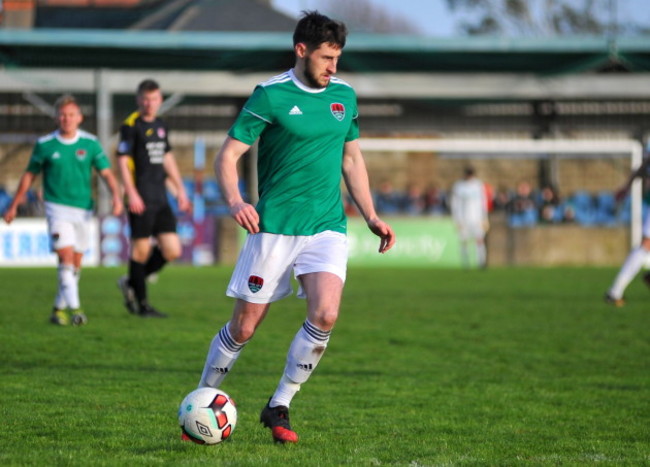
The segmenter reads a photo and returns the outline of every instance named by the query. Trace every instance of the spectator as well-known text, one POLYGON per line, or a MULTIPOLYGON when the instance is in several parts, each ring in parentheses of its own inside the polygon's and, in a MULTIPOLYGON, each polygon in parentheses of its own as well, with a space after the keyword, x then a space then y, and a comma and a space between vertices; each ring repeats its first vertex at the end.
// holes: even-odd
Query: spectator
POLYGON ((417 183, 410 183, 403 198, 402 209, 405 214, 413 216, 422 215, 425 211, 425 203, 423 190, 417 183))
POLYGON ((394 189, 391 182, 385 178, 380 184, 378 191, 375 196, 375 203, 376 209, 379 214, 386 214, 391 215, 398 214, 400 209, 400 196, 394 189))
POLYGON ((433 215, 445 215, 448 211, 446 199, 444 192, 440 190, 437 186, 432 185, 427 188, 424 194, 424 210, 426 214, 433 215))
POLYGON ((511 198, 510 192, 506 187, 500 186, 493 198, 493 211, 505 211, 509 209, 511 198))
POLYGON ((532 193, 532 188, 528 182, 522 181, 517 186, 515 196, 510 200, 508 212, 510 219, 510 226, 517 227, 530 226, 536 224, 537 220, 537 208, 535 200, 532 193))
POLYGON ((560 208, 560 199, 555 189, 550 185, 542 187, 539 209, 539 218, 541 223, 555 223, 561 221, 563 217, 560 208))

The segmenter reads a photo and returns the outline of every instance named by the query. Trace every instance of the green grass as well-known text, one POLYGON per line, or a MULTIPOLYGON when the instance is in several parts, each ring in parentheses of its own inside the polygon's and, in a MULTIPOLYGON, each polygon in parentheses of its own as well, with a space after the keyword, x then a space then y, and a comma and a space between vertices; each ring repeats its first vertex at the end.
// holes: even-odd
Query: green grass
POLYGON ((120 269, 86 269, 82 275, 81 296, 90 323, 84 328, 59 328, 46 322, 55 288, 54 269, 0 269, 3 294, 0 309, 0 465, 407 465, 649 465, 650 461, 650 294, 638 279, 627 291, 628 305, 621 310, 605 306, 600 299, 616 271, 610 268, 498 269, 479 271, 350 269, 340 318, 320 366, 292 403, 292 424, 301 437, 299 445, 275 445, 258 421, 259 412, 280 377, 288 345, 304 318, 304 301, 292 297, 276 303, 253 341, 249 344, 222 388, 236 398, 240 421, 230 441, 210 447, 180 442, 176 418, 178 404, 197 384, 209 342, 230 315, 232 301, 223 295, 231 268, 195 268, 171 266, 150 289, 151 301, 172 316, 166 320, 142 320, 125 313, 115 283, 120 269))

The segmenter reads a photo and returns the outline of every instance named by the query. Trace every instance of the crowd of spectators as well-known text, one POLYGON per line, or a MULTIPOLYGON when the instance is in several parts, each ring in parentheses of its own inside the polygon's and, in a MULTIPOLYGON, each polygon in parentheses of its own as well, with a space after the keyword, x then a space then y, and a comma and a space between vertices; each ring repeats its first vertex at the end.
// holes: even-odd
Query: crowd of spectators
MULTIPOLYGON (((629 222, 630 217, 629 197, 620 204, 616 203, 613 192, 605 191, 594 193, 583 191, 577 191, 563 199, 553 186, 545 186, 540 189, 535 189, 527 182, 520 182, 513 188, 501 187, 495 191, 487 184, 486 189, 490 212, 504 212, 511 227, 522 227, 543 224, 577 223, 581 225, 621 225, 629 222)), ((405 190, 396 190, 390 181, 384 179, 373 193, 378 213, 384 215, 409 216, 444 216, 450 214, 448 192, 436 186, 423 187, 414 183, 407 186, 405 190)), ((215 181, 205 181, 203 189, 207 214, 220 215, 227 214, 215 181)), ((43 205, 37 190, 30 190, 25 201, 19 208, 19 216, 31 217, 44 215, 43 205)), ((14 194, 0 187, 0 212, 4 212, 14 194)), ((347 199, 348 214, 353 215, 359 214, 347 199)), ((188 179, 186 186, 188 193, 192 193, 193 184, 188 179)))
MULTIPOLYGON (((583 225, 618 225, 628 223, 630 219, 629 198, 620 204, 616 203, 614 193, 609 191, 600 191, 596 193, 577 191, 563 199, 556 189, 551 185, 544 186, 540 189, 534 189, 529 182, 521 181, 514 187, 501 187, 495 191, 491 186, 485 185, 489 212, 504 212, 511 227, 522 227, 543 224, 577 223, 583 225)), ((383 180, 374 193, 377 212, 386 215, 425 216, 450 215, 448 192, 435 186, 430 186, 426 189, 416 184, 411 184, 404 191, 396 190, 388 180, 383 180)))

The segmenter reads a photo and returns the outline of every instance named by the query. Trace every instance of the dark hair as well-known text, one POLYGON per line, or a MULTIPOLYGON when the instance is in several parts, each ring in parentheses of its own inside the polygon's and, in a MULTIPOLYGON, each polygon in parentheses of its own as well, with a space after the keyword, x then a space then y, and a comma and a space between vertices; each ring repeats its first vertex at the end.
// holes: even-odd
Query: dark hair
POLYGON ((315 49, 324 43, 330 44, 342 48, 346 45, 347 28, 344 23, 332 19, 315 11, 302 11, 303 16, 297 24, 293 36, 293 44, 304 43, 311 49, 315 49))
POLYGON ((150 92, 159 90, 160 88, 159 84, 154 80, 152 79, 145 79, 138 85, 137 92, 138 95, 142 93, 150 92))

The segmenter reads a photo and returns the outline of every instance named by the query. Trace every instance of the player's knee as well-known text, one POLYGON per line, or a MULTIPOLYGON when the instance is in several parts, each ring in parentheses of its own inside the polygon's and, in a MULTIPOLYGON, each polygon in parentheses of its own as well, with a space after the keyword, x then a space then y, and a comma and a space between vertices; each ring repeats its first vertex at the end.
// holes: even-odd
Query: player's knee
POLYGON ((242 343, 246 342, 252 338, 255 332, 255 327, 253 326, 244 325, 244 326, 231 327, 230 330, 231 337, 238 343, 242 343))
POLYGON ((164 257, 166 261, 171 262, 177 259, 181 256, 182 250, 180 246, 176 247, 170 248, 163 250, 163 257, 164 257))
POLYGON ((322 309, 315 313, 313 318, 310 318, 310 322, 319 329, 323 331, 330 331, 334 326, 337 320, 338 316, 338 310, 332 308, 330 309, 322 309))
POLYGON ((649 251, 650 251, 650 238, 644 237, 642 240, 641 245, 644 250, 649 251))

